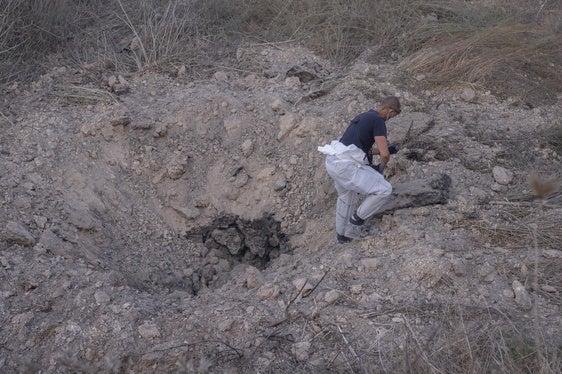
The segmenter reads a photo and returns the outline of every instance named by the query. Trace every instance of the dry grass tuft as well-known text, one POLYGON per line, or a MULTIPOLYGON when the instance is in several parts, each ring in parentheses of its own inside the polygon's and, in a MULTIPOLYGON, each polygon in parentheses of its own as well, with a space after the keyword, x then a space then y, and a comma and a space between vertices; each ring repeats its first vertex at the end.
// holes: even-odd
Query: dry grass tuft
POLYGON ((506 62, 511 60, 522 50, 519 42, 529 30, 521 24, 517 26, 500 26, 475 32, 473 35, 462 37, 458 36, 450 39, 441 38, 432 46, 422 49, 403 61, 401 66, 412 73, 424 73, 428 75, 427 79, 432 83, 449 84, 462 83, 457 80, 460 76, 465 82, 476 83, 481 83, 492 77, 499 66, 505 66, 506 62))
POLYGON ((536 197, 540 199, 544 199, 558 191, 560 186, 560 180, 555 177, 546 177, 540 176, 533 172, 529 177, 529 183, 536 197))
POLYGON ((86 105, 89 104, 102 103, 113 104, 118 103, 117 97, 105 90, 79 86, 57 86, 53 88, 52 95, 62 98, 73 104, 82 104, 86 105))
POLYGON ((525 100, 537 94, 536 90, 556 92, 556 87, 562 85, 562 75, 554 63, 561 57, 560 41, 537 26, 526 24, 501 24, 473 31, 466 35, 440 36, 426 46, 405 59, 399 66, 412 75, 422 74, 426 76, 423 84, 439 86, 452 86, 466 84, 476 84, 496 91, 503 91, 505 96, 512 94, 516 96, 515 89, 521 89, 525 100))
MULTIPOLYGON (((533 240, 533 225, 537 225, 537 236, 538 244, 544 249, 559 249, 562 245, 562 230, 560 230, 560 222, 562 222, 562 208, 553 200, 552 206, 547 199, 543 210, 538 210, 536 204, 524 202, 499 202, 504 208, 499 213, 494 222, 485 219, 475 222, 471 222, 471 227, 477 230, 481 233, 481 240, 490 242, 494 245, 510 249, 526 249, 533 240)), ((553 194, 550 198, 556 198, 557 194, 553 194)))

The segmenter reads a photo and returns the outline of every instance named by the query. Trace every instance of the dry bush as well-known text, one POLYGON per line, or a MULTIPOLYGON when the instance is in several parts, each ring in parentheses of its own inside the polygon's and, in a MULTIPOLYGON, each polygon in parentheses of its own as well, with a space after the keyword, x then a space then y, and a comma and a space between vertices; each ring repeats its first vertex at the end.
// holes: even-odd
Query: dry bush
POLYGON ((514 319, 509 312, 493 307, 482 307, 459 304, 437 303, 414 306, 394 307, 389 310, 382 310, 362 315, 368 318, 373 318, 376 324, 378 317, 398 315, 403 322, 393 327, 391 341, 377 344, 359 339, 353 340, 352 347, 365 367, 371 370, 357 370, 357 372, 464 373, 511 372, 517 373, 534 372, 554 373, 561 368, 559 358, 562 350, 560 339, 556 336, 546 337, 542 343, 543 361, 539 362, 532 329, 527 328, 528 321, 514 319))
MULTIPOLYGON (((236 30, 238 17, 235 1, 231 3, 212 1, 186 1, 176 0, 155 2, 146 0, 133 3, 127 1, 117 0, 121 11, 117 16, 128 29, 129 42, 125 47, 125 55, 132 59, 137 69, 149 66, 164 66, 180 62, 185 65, 196 64, 201 57, 216 49, 216 39, 224 40, 229 32, 236 30)), ((209 63, 213 58, 209 58, 203 63, 209 63)))
POLYGON ((478 3, 461 7, 455 1, 446 6, 436 7, 436 19, 426 24, 420 24, 414 33, 414 42, 422 47, 401 62, 400 67, 412 75, 424 74, 426 78, 423 82, 425 86, 451 86, 468 83, 481 85, 504 97, 509 96, 517 97, 533 106, 545 103, 553 103, 562 85, 562 73, 560 69, 560 61, 562 57, 562 46, 559 23, 552 22, 562 14, 562 7, 560 3, 552 5, 551 9, 531 7, 524 3, 510 4, 494 4, 487 6, 478 3))
POLYGON ((450 86, 461 83, 478 84, 501 96, 515 96, 532 105, 554 102, 562 84, 562 70, 559 63, 562 58, 561 25, 562 3, 545 1, 478 1, 474 2, 427 0, 376 1, 358 0, 344 2, 335 0, 317 1, 254 0, 241 3, 241 17, 247 35, 273 41, 290 40, 306 46, 320 55, 341 63, 351 62, 368 48, 376 47, 370 58, 402 60, 400 67, 411 76, 423 73, 426 77, 425 86, 450 86))
POLYGON ((503 207, 499 212, 494 222, 485 219, 475 222, 470 223, 471 227, 477 230, 482 234, 480 239, 489 242, 494 245, 510 249, 527 249, 533 241, 533 231, 530 227, 537 226, 537 238, 539 246, 543 249, 559 249, 562 245, 562 230, 560 230, 560 222, 562 222, 562 210, 560 207, 560 194, 555 193, 545 200, 544 209, 539 211, 535 203, 523 201, 517 201, 509 202, 501 201, 494 203, 503 207))
POLYGON ((91 10, 102 6, 104 0, 97 0, 86 2, 78 2, 70 0, 5 0, 0 3, 0 83, 7 83, 14 80, 30 78, 40 72, 41 63, 48 54, 60 52, 67 46, 77 32, 89 22, 91 10))
POLYGON ((248 32, 271 41, 290 40, 306 46, 320 55, 341 63, 349 63, 368 48, 377 46, 379 57, 387 57, 399 47, 397 40, 403 32, 417 22, 418 13, 410 6, 416 1, 406 0, 398 2, 389 0, 370 1, 366 0, 340 1, 336 0, 318 1, 312 0, 298 1, 273 0, 266 2, 257 0, 247 3, 243 19, 248 32))
POLYGON ((400 66, 411 75, 424 73, 428 84, 449 86, 458 82, 479 83, 506 95, 522 96, 533 101, 537 97, 553 99, 562 84, 561 59, 562 4, 558 2, 524 0, 516 2, 503 1, 417 0, 323 0, 156 0, 98 0, 85 2, 68 0, 4 0, 0 6, 0 83, 24 77, 21 66, 41 63, 41 56, 59 50, 79 64, 101 60, 110 61, 119 70, 137 69, 149 67, 174 72, 183 64, 192 74, 227 64, 240 42, 288 42, 304 45, 322 56, 344 64, 352 62, 365 51, 370 49, 369 59, 404 60, 400 66))

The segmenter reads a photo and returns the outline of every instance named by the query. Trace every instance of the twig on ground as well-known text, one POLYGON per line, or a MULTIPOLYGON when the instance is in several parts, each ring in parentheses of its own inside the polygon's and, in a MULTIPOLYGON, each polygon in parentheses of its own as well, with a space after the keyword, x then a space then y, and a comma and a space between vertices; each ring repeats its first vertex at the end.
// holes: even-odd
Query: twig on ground
POLYGON ((408 330, 419 351, 419 353, 422 358, 426 363, 433 371, 434 372, 440 373, 444 373, 444 372, 431 363, 424 350, 417 338, 407 318, 405 316, 403 319, 408 330))
POLYGON ((313 288, 304 292, 303 293, 302 298, 305 298, 311 295, 314 291, 320 284, 324 279, 328 273, 329 272, 325 272, 321 278, 316 284, 313 288))
POLYGON ((337 327, 340 334, 348 349, 353 355, 357 361, 361 366, 364 372, 366 372, 362 364, 362 360, 361 359, 350 344, 343 332, 339 324, 336 324, 336 328, 337 327))
POLYGON ((13 126, 14 126, 14 123, 5 115, 4 114, 1 110, 0 113, 0 115, 9 123, 13 126))

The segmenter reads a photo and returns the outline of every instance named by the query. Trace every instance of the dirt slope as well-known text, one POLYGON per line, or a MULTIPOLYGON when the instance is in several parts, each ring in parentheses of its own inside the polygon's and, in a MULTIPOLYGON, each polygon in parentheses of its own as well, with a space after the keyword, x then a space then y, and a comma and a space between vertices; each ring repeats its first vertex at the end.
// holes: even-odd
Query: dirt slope
POLYGON ((219 71, 207 81, 148 73, 123 76, 93 65, 77 71, 57 67, 29 87, 14 87, 3 93, 0 144, 1 227, 0 256, 0 372, 219 372, 348 371, 365 372, 433 370, 444 372, 493 371, 526 364, 536 331, 540 331, 545 359, 552 364, 553 351, 560 349, 562 253, 559 240, 561 201, 557 193, 539 210, 532 200, 526 177, 533 170, 560 177, 560 156, 543 134, 560 123, 562 104, 533 108, 519 106, 515 98, 503 101, 472 87, 458 87, 447 92, 413 92, 399 83, 392 66, 368 64, 368 53, 343 72, 300 48, 254 47, 239 50, 237 67, 219 71), (402 99, 403 114, 389 122, 389 139, 406 143, 386 172, 393 184, 446 173, 452 179, 448 204, 399 210, 375 219, 382 232, 371 239, 339 246, 333 244, 335 192, 316 147, 337 138, 353 115, 374 107, 376 100, 391 93, 402 99), (538 221, 539 289, 533 287, 534 247, 531 234, 538 221), (538 319, 531 309, 538 304, 538 319))

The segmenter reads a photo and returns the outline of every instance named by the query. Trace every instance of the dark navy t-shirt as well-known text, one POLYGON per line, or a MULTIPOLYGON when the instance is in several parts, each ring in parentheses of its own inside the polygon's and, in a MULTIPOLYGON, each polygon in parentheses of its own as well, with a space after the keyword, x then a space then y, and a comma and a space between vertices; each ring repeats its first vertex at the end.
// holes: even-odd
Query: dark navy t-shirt
MULTIPOLYGON (((353 144, 364 151, 366 155, 371 155, 371 149, 374 143, 374 136, 387 136, 387 130, 384 118, 379 115, 375 110, 371 109, 371 110, 358 115, 353 119, 340 139, 340 142, 347 146, 348 145, 353 144)), ((372 155, 369 159, 369 162, 371 162, 372 155)))

